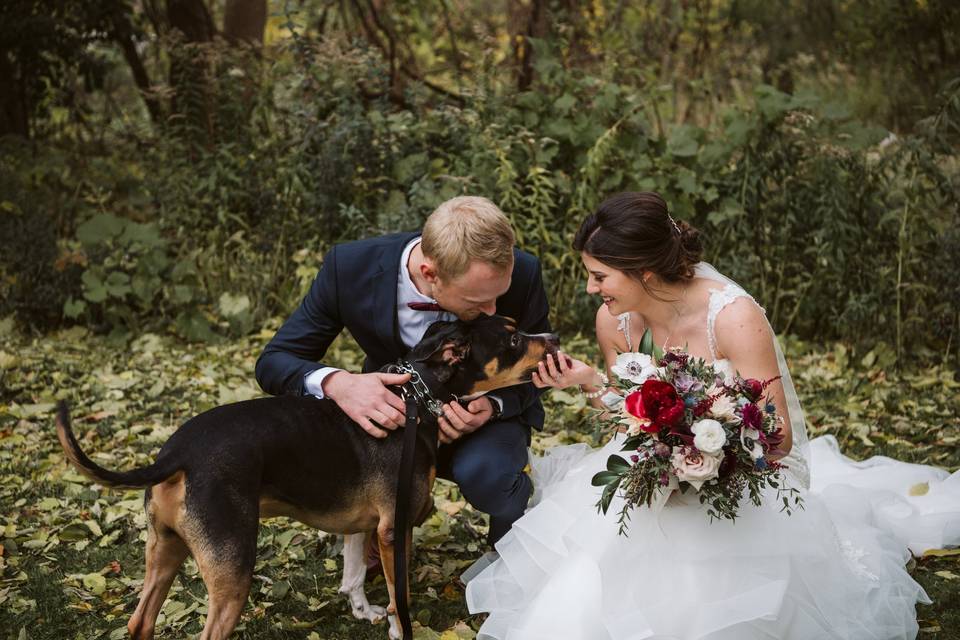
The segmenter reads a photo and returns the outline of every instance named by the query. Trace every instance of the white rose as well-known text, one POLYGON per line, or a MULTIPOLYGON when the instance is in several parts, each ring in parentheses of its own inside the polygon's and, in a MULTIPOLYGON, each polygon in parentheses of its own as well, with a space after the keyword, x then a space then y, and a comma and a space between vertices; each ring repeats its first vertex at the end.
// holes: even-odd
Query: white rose
POLYGON ((628 352, 617 355, 615 364, 611 367, 611 371, 619 378, 624 380, 628 380, 636 384, 641 384, 648 379, 652 377, 657 373, 657 369, 653 360, 648 354, 628 352))
POLYGON ((712 455, 720 453, 726 443, 726 435, 721 424, 717 421, 712 419, 703 419, 694 423, 691 427, 691 431, 695 434, 694 445, 703 453, 712 455))
POLYGON ((699 491, 703 484, 707 481, 718 477, 721 458, 710 455, 706 455, 692 448, 686 447, 676 447, 671 458, 671 464, 678 479, 687 482, 699 491))

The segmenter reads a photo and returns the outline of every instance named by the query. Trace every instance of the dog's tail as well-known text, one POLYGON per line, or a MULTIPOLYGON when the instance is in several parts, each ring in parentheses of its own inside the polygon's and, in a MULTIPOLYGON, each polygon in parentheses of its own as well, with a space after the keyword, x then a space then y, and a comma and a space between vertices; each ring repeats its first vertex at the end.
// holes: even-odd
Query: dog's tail
POLYGON ((58 404, 56 423, 58 437, 67 458, 81 473, 104 486, 119 488, 142 488, 157 484, 165 480, 177 472, 178 468, 171 461, 157 462, 145 467, 127 472, 117 472, 104 469, 92 461, 82 450, 71 429, 67 404, 62 401, 58 404))

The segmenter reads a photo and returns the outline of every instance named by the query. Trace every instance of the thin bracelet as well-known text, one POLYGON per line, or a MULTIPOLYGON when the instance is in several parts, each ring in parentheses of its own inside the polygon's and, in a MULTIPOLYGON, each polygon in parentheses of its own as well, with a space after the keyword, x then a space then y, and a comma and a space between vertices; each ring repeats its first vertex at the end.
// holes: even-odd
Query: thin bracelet
POLYGON ((594 392, 585 392, 582 385, 578 385, 581 393, 586 399, 595 399, 604 394, 609 383, 609 377, 603 372, 597 371, 601 384, 598 390, 594 392))

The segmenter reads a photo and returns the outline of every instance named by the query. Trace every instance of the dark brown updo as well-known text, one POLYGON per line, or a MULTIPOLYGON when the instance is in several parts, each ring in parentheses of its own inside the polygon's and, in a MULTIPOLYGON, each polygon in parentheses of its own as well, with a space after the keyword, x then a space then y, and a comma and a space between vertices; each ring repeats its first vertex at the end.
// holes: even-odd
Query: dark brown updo
POLYGON ((573 247, 576 251, 584 252, 597 260, 642 282, 643 273, 650 270, 665 282, 675 283, 691 279, 694 275, 694 266, 701 260, 702 248, 699 230, 682 221, 676 221, 669 215, 666 203, 661 196, 653 192, 622 192, 607 198, 581 225, 574 238, 573 247))

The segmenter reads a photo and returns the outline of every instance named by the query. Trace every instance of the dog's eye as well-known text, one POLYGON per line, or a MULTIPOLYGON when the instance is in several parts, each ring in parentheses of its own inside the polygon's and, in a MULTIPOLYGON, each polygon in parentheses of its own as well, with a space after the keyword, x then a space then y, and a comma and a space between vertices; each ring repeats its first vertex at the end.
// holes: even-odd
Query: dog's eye
POLYGON ((515 333, 511 336, 510 343, 511 347, 516 348, 520 346, 522 339, 519 333, 515 333))

